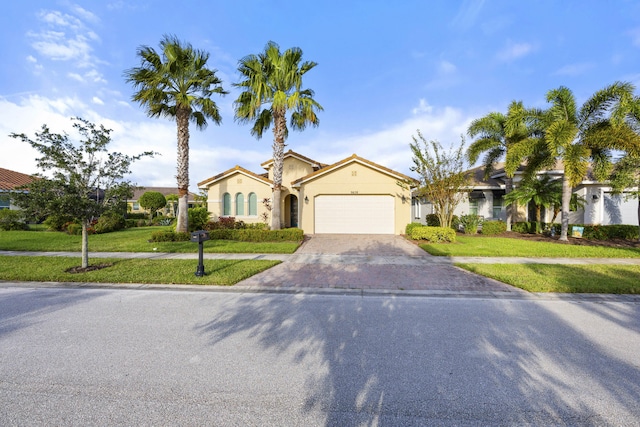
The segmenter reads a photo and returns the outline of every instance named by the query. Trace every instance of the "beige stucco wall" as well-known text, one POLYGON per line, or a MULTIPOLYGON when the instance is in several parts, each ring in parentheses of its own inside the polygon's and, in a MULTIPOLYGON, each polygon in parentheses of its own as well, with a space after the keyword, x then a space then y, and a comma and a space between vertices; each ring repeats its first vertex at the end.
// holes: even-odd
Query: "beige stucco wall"
POLYGON ((207 204, 211 219, 215 221, 223 215, 223 196, 225 192, 230 194, 231 198, 231 216, 248 223, 256 223, 263 222, 261 215, 267 211, 263 203, 263 199, 272 197, 272 191, 270 185, 264 182, 240 172, 235 172, 224 179, 219 181, 208 187, 208 202, 207 204), (257 216, 248 216, 249 208, 249 194, 252 192, 256 193, 257 199, 257 216), (236 215, 236 194, 241 192, 244 196, 244 215, 236 215))
POLYGON ((394 197, 395 203, 395 221, 394 228, 395 234, 403 234, 406 226, 411 220, 411 197, 409 189, 404 189, 397 184, 398 179, 364 164, 354 161, 346 164, 328 173, 314 177, 302 185, 298 194, 299 204, 300 227, 308 234, 314 234, 314 201, 316 196, 325 195, 390 195, 394 197))

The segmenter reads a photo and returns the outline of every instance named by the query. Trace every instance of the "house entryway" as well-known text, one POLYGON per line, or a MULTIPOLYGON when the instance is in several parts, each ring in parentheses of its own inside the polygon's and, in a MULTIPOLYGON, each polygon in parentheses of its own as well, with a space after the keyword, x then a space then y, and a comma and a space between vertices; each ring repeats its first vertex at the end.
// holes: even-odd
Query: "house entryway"
POLYGON ((298 227, 298 197, 294 195, 290 194, 285 197, 285 223, 287 227, 294 227, 292 228, 298 227))

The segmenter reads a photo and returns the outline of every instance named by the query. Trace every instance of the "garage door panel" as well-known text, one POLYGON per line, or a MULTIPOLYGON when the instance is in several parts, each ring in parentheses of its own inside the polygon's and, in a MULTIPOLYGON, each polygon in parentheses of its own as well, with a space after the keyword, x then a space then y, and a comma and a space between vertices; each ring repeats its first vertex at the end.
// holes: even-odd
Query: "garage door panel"
POLYGON ((326 195, 315 197, 315 233, 322 234, 394 234, 395 213, 393 196, 353 195, 326 195))
POLYGON ((626 197, 628 194, 618 195, 613 195, 607 192, 604 195, 604 217, 602 223, 603 225, 616 224, 626 224, 635 225, 638 221, 638 205, 637 199, 626 197))

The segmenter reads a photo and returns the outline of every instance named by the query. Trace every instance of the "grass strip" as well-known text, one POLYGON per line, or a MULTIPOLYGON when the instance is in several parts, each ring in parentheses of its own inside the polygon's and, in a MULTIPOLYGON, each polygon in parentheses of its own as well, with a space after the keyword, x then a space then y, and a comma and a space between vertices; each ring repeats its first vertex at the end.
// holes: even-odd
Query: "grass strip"
POLYGON ((640 266, 636 265, 560 265, 538 264, 488 264, 456 263, 455 265, 471 272, 503 282, 530 292, 587 293, 620 294, 640 294, 640 266))
POLYGON ((0 257, 0 280, 15 281, 91 282, 104 283, 180 284, 216 285, 229 286, 274 266, 281 261, 263 260, 204 260, 205 273, 204 277, 195 277, 197 260, 166 260, 105 258, 107 259, 90 259, 90 265, 111 264, 107 267, 92 271, 79 273, 70 273, 65 270, 80 266, 80 259, 68 257, 40 257, 18 256, 0 257))
MULTIPOLYGON (((170 229, 166 227, 137 227, 110 233, 89 235, 89 250, 97 252, 149 252, 186 253, 197 253, 199 244, 190 242, 160 242, 152 243, 148 241, 154 231, 170 229)), ((81 248, 81 236, 68 235, 62 232, 34 231, 0 231, 0 250, 23 251, 70 251, 79 252, 81 248)), ((243 242, 224 240, 211 240, 203 243, 203 250, 207 253, 278 253, 289 254, 295 252, 301 242, 243 242)))
POLYGON ((457 243, 449 243, 419 244, 422 249, 435 256, 474 256, 497 257, 547 257, 570 258, 640 258, 640 248, 616 248, 600 246, 585 246, 557 243, 529 241, 518 239, 494 237, 475 237, 457 236, 457 243))

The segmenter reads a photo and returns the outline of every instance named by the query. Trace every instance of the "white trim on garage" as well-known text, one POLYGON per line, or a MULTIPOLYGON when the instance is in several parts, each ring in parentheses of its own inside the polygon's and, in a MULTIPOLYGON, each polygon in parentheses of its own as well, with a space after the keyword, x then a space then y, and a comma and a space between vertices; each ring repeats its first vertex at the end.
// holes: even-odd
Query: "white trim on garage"
POLYGON ((395 201, 393 196, 387 195, 320 195, 315 197, 314 205, 315 233, 320 234, 394 234, 395 216, 395 201))

